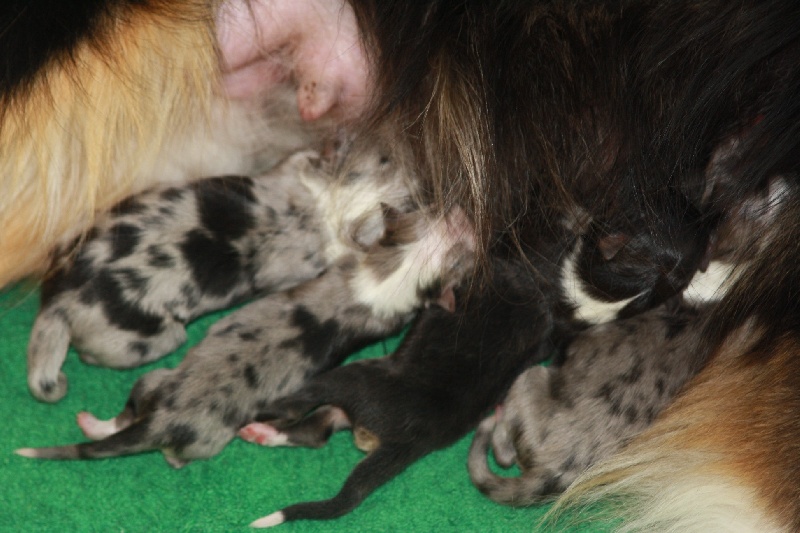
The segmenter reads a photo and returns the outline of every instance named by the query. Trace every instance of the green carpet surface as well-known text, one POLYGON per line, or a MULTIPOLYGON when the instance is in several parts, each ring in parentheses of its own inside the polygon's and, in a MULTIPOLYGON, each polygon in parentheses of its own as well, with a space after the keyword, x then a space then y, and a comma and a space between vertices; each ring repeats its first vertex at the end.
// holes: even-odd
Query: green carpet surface
MULTIPOLYGON (((350 432, 339 433, 322 450, 262 448, 237 439, 213 459, 193 462, 179 471, 169 467, 159 452, 95 461, 37 461, 14 455, 16 448, 58 445, 86 440, 74 421, 77 412, 85 409, 104 419, 117 415, 137 377, 157 367, 176 367, 190 345, 197 343, 219 314, 196 321, 189 329, 189 342, 179 351, 154 364, 133 370, 121 371, 84 365, 71 349, 64 368, 69 380, 69 392, 62 401, 54 405, 38 403, 27 391, 25 353, 31 326, 39 305, 36 290, 19 288, 0 293, 0 400, 3 411, 3 430, 0 434, 0 531, 49 532, 186 532, 251 531, 248 523, 294 502, 332 497, 363 454, 354 448, 350 432)), ((280 525, 276 531, 288 533, 315 532, 500 532, 533 531, 547 506, 519 509, 502 507, 484 498, 470 483, 465 463, 471 435, 449 449, 429 455, 369 497, 360 507, 345 517, 327 522, 299 522, 280 525)), ((400 340, 396 337, 364 349, 356 357, 379 356, 393 349, 400 340)), ((591 533, 610 530, 607 524, 587 522, 562 528, 558 530, 591 533)))

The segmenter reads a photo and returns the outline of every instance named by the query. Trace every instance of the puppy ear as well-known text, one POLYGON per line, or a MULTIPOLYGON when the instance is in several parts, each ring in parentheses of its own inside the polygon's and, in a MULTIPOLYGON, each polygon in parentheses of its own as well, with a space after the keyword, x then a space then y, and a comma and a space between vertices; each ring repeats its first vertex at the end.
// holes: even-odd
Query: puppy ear
POLYGON ((449 312, 455 312, 456 306, 456 300, 454 290, 452 285, 447 285, 449 286, 445 287, 440 295, 434 302, 441 307, 449 312))
POLYGON ((612 260, 623 247, 631 240, 631 236, 621 233, 613 233, 599 239, 597 243, 598 248, 605 260, 608 261, 612 260))

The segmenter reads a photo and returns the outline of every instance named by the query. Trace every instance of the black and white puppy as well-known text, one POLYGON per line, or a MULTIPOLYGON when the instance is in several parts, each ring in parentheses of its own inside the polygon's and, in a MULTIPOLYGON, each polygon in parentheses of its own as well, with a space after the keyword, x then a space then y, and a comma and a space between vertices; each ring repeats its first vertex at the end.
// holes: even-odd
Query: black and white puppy
POLYGON ((86 362, 117 368, 132 367, 156 360, 185 343, 187 323, 203 314, 241 302, 259 294, 283 290, 317 276, 348 249, 346 241, 351 237, 372 243, 382 231, 380 202, 401 206, 409 201, 411 181, 385 151, 375 147, 356 151, 339 166, 313 152, 299 152, 268 173, 258 177, 221 177, 203 180, 187 186, 156 189, 125 200, 74 249, 62 250, 55 260, 59 268, 42 286, 42 305, 32 330, 28 351, 28 382, 31 393, 40 400, 54 402, 63 397, 67 388, 66 376, 60 371, 71 342, 86 362))
POLYGON ((108 457, 161 449, 171 465, 178 467, 190 460, 210 457, 219 452, 246 423, 250 422, 274 400, 299 388, 307 378, 338 364, 353 350, 396 331, 409 321, 418 307, 431 300, 452 309, 452 286, 473 268, 475 244, 471 226, 461 210, 454 207, 447 216, 434 219, 423 210, 404 214, 384 206, 385 236, 364 251, 357 248, 336 261, 323 275, 287 291, 268 295, 243 307, 215 324, 202 342, 191 350, 176 369, 158 369, 142 377, 135 385, 123 411, 111 421, 100 421, 87 413, 79 414, 78 423, 92 442, 63 447, 17 450, 18 454, 32 458, 67 459, 108 457))
POLYGON ((301 519, 331 519, 345 514, 357 506, 373 491, 400 473, 411 464, 434 450, 449 446, 478 423, 489 407, 497 403, 518 374, 528 365, 544 358, 543 348, 553 321, 541 293, 529 280, 530 272, 517 262, 494 260, 492 264, 491 291, 470 291, 471 279, 455 290, 455 311, 436 306, 426 309, 415 322, 396 352, 384 358, 357 361, 314 377, 298 391, 265 407, 256 418, 270 425, 251 425, 243 429, 242 436, 269 445, 293 445, 322 446, 336 429, 352 426, 357 446, 369 454, 352 471, 340 492, 329 500, 296 504, 254 522, 253 527, 266 527, 301 519), (443 328, 454 328, 459 333, 452 338, 442 339, 433 334, 443 328), (252 437, 259 434, 267 436, 262 440, 252 437), (458 329, 463 322, 471 327, 458 329))

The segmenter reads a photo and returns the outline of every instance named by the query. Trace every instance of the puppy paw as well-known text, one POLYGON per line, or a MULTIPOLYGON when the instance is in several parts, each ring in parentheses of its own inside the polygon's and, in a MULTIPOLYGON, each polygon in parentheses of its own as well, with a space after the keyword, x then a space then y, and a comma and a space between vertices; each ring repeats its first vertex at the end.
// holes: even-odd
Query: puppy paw
POLYGON ((89 412, 83 411, 77 414, 76 419, 78 425, 86 437, 92 440, 101 440, 116 433, 119 429, 116 424, 115 419, 104 421, 98 419, 89 412))
POLYGON ((29 388, 33 396, 42 402, 53 403, 57 402, 65 396, 68 388, 66 375, 62 372, 59 372, 56 381, 42 378, 29 381, 29 388))
POLYGON ((239 430, 239 437, 246 441, 263 446, 284 446, 288 444, 288 436, 270 425, 263 423, 255 422, 245 426, 239 430))

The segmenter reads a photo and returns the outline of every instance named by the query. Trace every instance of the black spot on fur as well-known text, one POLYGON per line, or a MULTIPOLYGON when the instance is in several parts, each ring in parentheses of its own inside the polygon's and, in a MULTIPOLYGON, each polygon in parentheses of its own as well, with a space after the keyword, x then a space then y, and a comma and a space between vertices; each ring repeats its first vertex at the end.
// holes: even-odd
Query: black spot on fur
POLYGON ((641 379, 643 372, 643 362, 641 358, 637 357, 634 363, 621 377, 622 381, 625 383, 631 384, 635 383, 641 379))
POLYGON ((141 239, 141 234, 142 230, 138 227, 130 224, 122 223, 118 223, 109 230, 108 239, 111 246, 111 255, 110 260, 113 261, 121 259, 130 255, 138 245, 141 239))
POLYGON ((317 317, 304 306, 300 305, 292 311, 291 324, 302 331, 297 337, 283 341, 280 346, 284 348, 298 346, 302 353, 317 361, 326 359, 331 349, 331 342, 340 330, 340 325, 335 319, 330 319, 320 322, 317 317))
POLYGON ((56 383, 53 381, 48 380, 46 381, 40 381, 39 383, 39 387, 44 394, 49 394, 55 389, 56 383))
POLYGON ((688 326, 690 318, 684 314, 679 315, 673 315, 665 317, 665 322, 667 326, 665 337, 669 341, 684 331, 687 326, 688 326))
POLYGON ((138 341, 133 341, 128 344, 128 350, 132 352, 137 354, 141 358, 145 358, 149 355, 150 351, 150 346, 146 342, 138 341))
POLYGON ((161 333, 163 326, 161 317, 145 312, 124 298, 120 284, 108 271, 103 270, 95 277, 93 282, 83 291, 93 293, 96 300, 100 302, 107 320, 112 324, 126 331, 132 331, 144 336, 152 336, 161 333))
POLYGON ((658 378, 655 383, 657 391, 660 396, 663 396, 665 392, 666 388, 666 386, 663 378, 658 378))
POLYGON ((180 291, 186 300, 186 305, 191 308, 193 308, 197 306, 199 299, 197 291, 190 283, 186 283, 181 286, 180 291))
POLYGON ((238 428, 242 426, 245 421, 243 415, 236 408, 228 407, 223 414, 222 421, 225 426, 234 428, 238 428))
POLYGON ((215 333, 215 337, 216 336, 220 337, 228 335, 233 332, 245 326, 239 322, 233 322, 215 333))
POLYGON ((558 493, 562 491, 561 485, 562 485, 560 476, 553 476, 551 475, 543 482, 541 492, 542 495, 550 495, 558 493))
POLYGON ((626 419, 629 424, 634 424, 638 420, 639 414, 636 408, 630 405, 625 411, 625 415, 626 419))
POLYGON ((164 408, 168 411, 170 411, 175 410, 176 406, 176 399, 174 395, 169 395, 171 396, 166 397, 162 404, 164 408))
POLYGON ((172 448, 175 452, 179 453, 187 447, 195 443, 198 437, 196 432, 190 425, 173 423, 168 426, 166 431, 167 437, 167 443, 165 447, 172 448))
POLYGON ((232 353, 227 356, 227 359, 229 363, 234 364, 238 362, 239 360, 239 355, 235 353, 232 353))
POLYGON ((203 180, 194 184, 198 212, 202 225, 219 239, 238 239, 255 226, 255 219, 249 210, 249 204, 256 203, 256 198, 253 192, 253 182, 251 178, 230 176, 203 180))
POLYGON ((195 281, 202 292, 221 297, 226 296, 238 281, 242 271, 240 258, 237 250, 227 242, 217 239, 210 238, 198 230, 192 230, 180 246, 183 255, 189 266, 195 281))
POLYGON ((166 189, 160 193, 160 199, 170 202, 175 202, 181 199, 184 194, 184 190, 179 188, 173 187, 166 189))
POLYGON ((116 216, 131 215, 137 215, 143 213, 147 208, 147 204, 142 203, 137 197, 133 196, 125 199, 120 202, 109 211, 116 216))
POLYGON ((147 249, 147 264, 152 267, 157 268, 174 268, 176 264, 175 258, 165 251, 160 247, 156 245, 150 245, 147 249))
POLYGON ((252 389, 258 388, 259 382, 259 376, 257 371, 255 367, 251 364, 247 364, 244 369, 244 375, 245 381, 248 387, 252 389))
POLYGON ((143 294, 147 292, 148 288, 148 278, 141 274, 141 272, 132 268, 125 268, 121 269, 115 269, 111 271, 112 275, 121 283, 123 288, 129 290, 143 294))
POLYGON ((255 329, 239 333, 240 340, 245 341, 254 341, 258 339, 262 332, 262 328, 255 328, 255 329))
POLYGON ((87 257, 81 254, 76 258, 68 269, 56 273, 48 278, 42 283, 40 297, 42 306, 46 305, 57 295, 65 291, 78 289, 86 285, 95 273, 91 260, 87 257))
POLYGON ((616 416, 622 414, 622 409, 618 398, 615 397, 613 385, 607 384, 603 385, 596 395, 597 398, 601 398, 609 404, 609 412, 616 416))

